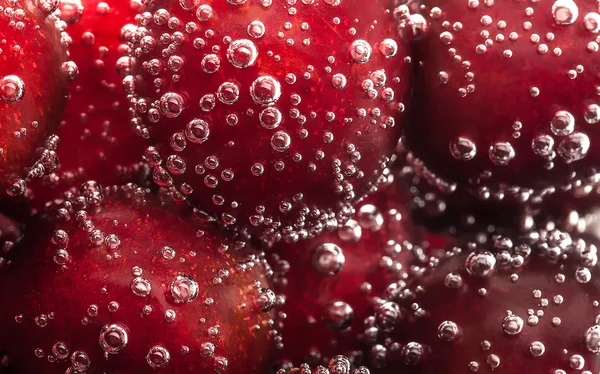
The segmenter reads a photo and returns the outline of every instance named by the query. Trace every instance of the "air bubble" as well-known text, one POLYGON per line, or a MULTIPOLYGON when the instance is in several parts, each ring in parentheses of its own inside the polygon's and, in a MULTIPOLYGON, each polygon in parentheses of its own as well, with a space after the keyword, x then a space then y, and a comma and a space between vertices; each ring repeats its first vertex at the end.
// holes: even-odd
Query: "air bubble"
POLYGON ((22 99, 25 93, 25 84, 23 80, 19 77, 15 75, 8 75, 4 76, 0 82, 0 94, 5 102, 10 103, 16 103, 22 99))
POLYGON ((350 54, 353 60, 358 63, 367 63, 370 59, 372 54, 372 50, 371 46, 367 41, 358 39, 353 42, 350 47, 350 54))
POLYGON ((578 8, 576 4, 573 0, 556 0, 552 6, 552 15, 556 23, 560 25, 569 25, 573 24, 576 20, 578 16, 579 12, 578 8))
POLYGON ((282 131, 277 131, 271 138, 271 145, 273 149, 277 151, 282 152, 286 151, 289 147, 291 143, 291 139, 290 137, 286 132, 282 131))
POLYGON ((171 282, 170 285, 170 291, 176 303, 187 303, 192 301, 196 299, 199 293, 199 286, 193 277, 184 274, 176 276, 171 282))
POLYGON ((272 129, 276 128, 280 125, 282 120, 282 116, 281 112, 277 109, 272 107, 270 107, 261 111, 259 115, 259 119, 260 123, 264 128, 268 129, 272 129))
POLYGON ((270 76, 262 76, 253 81, 250 88, 251 96, 254 102, 259 105, 268 106, 274 104, 280 98, 281 94, 281 86, 279 82, 274 78, 270 76))
POLYGON ((334 243, 324 243, 313 250, 311 261, 313 269, 322 274, 327 275, 335 275, 342 269, 345 259, 342 249, 334 243))
POLYGON ((148 296, 151 292, 152 288, 150 282, 146 279, 141 277, 137 277, 132 280, 130 287, 133 293, 138 296, 143 297, 144 297, 148 296))
POLYGON ((261 38, 264 34, 266 30, 265 26, 262 21, 256 20, 249 24, 247 28, 247 32, 249 36, 256 39, 261 38))
POLYGON ((117 354, 123 350, 127 346, 128 342, 128 335, 127 330, 124 325, 116 323, 114 324, 108 324, 103 327, 100 333, 99 339, 99 343, 101 347, 106 353, 111 354, 117 354))
POLYGON ((152 369, 162 368, 166 367, 170 360, 170 355, 169 351, 165 348, 159 345, 152 347, 149 351, 146 357, 147 362, 152 369))
POLYGON ((194 119, 188 123, 186 127, 185 132, 186 137, 190 142, 198 144, 204 143, 208 138, 210 134, 210 128, 207 122, 201 119, 194 119))
POLYGON ((176 118, 182 113, 184 105, 184 101, 180 94, 171 92, 167 92, 160 98, 159 107, 162 114, 169 118, 176 118))
POLYGON ((466 161, 470 160, 474 158, 477 152, 476 146, 474 142, 464 137, 459 137, 453 142, 451 142, 449 146, 451 154, 455 159, 462 161, 466 161))
POLYGON ((251 40, 244 39, 240 39, 232 42, 229 46, 227 52, 227 57, 230 63, 234 66, 238 68, 246 68, 254 64, 258 56, 258 52, 255 45, 251 40))

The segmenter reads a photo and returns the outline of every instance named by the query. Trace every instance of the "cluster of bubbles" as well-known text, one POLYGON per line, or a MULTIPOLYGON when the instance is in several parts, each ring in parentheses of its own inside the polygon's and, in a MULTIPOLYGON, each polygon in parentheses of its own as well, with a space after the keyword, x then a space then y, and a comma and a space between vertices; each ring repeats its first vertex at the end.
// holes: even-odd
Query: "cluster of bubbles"
POLYGON ((294 373, 319 374, 371 374, 370 370, 366 367, 362 366, 351 370, 351 362, 349 358, 345 356, 339 355, 332 358, 327 366, 317 366, 313 371, 308 364, 303 364, 297 369, 293 369, 289 370, 283 369, 278 370, 276 374, 290 374, 294 373))
MULTIPOLYGON (((527 188, 522 186, 499 183, 496 184, 490 183, 478 186, 468 192, 473 196, 480 200, 487 201, 496 201, 513 200, 522 203, 535 203, 540 202, 552 195, 559 192, 567 192, 577 197, 582 197, 587 196, 597 191, 600 186, 600 173, 590 170, 590 174, 580 175, 562 184, 539 188, 527 188)), ((400 155, 413 174, 419 177, 430 185, 435 187, 441 192, 445 194, 452 194, 459 191, 457 183, 440 176, 433 171, 419 158, 411 151, 406 150, 405 145, 400 145, 402 151, 400 155)), ((460 141, 454 145, 465 153, 465 143, 460 141)))

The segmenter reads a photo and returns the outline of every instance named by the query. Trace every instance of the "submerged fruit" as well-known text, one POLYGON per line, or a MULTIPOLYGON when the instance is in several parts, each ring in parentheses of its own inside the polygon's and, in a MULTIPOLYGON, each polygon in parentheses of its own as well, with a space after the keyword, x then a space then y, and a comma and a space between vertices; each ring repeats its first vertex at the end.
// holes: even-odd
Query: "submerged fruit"
POLYGON ((103 1, 97 0, 64 1, 60 4, 58 13, 67 26, 67 30, 73 42, 69 50, 71 57, 79 68, 79 74, 75 82, 70 83, 67 105, 59 128, 55 134, 59 143, 57 152, 61 164, 56 170, 32 187, 36 200, 46 202, 68 187, 77 186, 90 179, 104 185, 130 182, 137 176, 146 172, 141 164, 145 142, 133 134, 128 124, 128 103, 126 95, 121 88, 121 75, 126 75, 129 68, 128 47, 119 39, 122 26, 132 21, 142 6, 138 0, 103 1))
POLYGON ((303 362, 313 365, 325 364, 338 353, 346 354, 356 365, 366 360, 361 356, 363 349, 373 337, 369 333, 372 322, 367 320, 378 298, 390 283, 404 279, 413 256, 412 247, 414 232, 405 203, 405 191, 401 185, 391 185, 357 206, 355 215, 343 226, 336 231, 291 245, 280 244, 274 247, 273 261, 275 290, 284 297, 285 302, 279 311, 280 322, 278 328, 281 338, 278 357, 281 366, 297 365, 303 362))
POLYGON ((52 13, 59 3, 55 0, 24 0, 22 1, 3 1, 0 5, 0 37, 1 43, 0 54, 0 199, 3 195, 14 196, 22 195, 26 191, 27 182, 53 170, 57 164, 54 138, 50 136, 59 123, 64 108, 68 80, 76 77, 77 67, 67 59, 67 48, 70 42, 69 36, 62 32, 63 28, 52 13))
POLYGON ((475 243, 455 247, 450 251, 431 258, 429 263, 418 276, 407 282, 407 286, 388 294, 388 300, 377 310, 380 343, 371 349, 371 357, 376 357, 372 364, 381 369, 381 373, 465 373, 469 372, 514 374, 528 372, 559 374, 570 373, 594 373, 600 369, 597 359, 600 305, 600 288, 597 264, 597 239, 589 236, 579 236, 555 229, 532 231, 520 237, 498 236, 488 237, 489 244, 475 243), (402 317, 398 323, 388 324, 388 308, 400 310, 402 317))
POLYGON ((600 15, 596 1, 553 0, 546 2, 454 0, 422 0, 419 9, 424 30, 416 49, 418 68, 413 107, 414 120, 407 126, 406 133, 411 162, 424 165, 429 182, 450 190, 468 188, 483 200, 513 198, 519 201, 536 202, 562 189, 583 191, 582 186, 597 184, 599 178, 600 154, 595 143, 600 135, 597 128, 600 119, 598 45, 600 15))
POLYGON ((0 272, 0 298, 6 301, 0 310, 0 372, 15 373, 188 373, 192 372, 239 373, 265 373, 273 351, 269 332, 276 295, 269 289, 268 272, 260 256, 242 251, 241 245, 160 204, 138 187, 127 186, 117 193, 104 191, 110 195, 125 194, 125 198, 103 196, 96 184, 89 182, 82 187, 83 194, 60 205, 48 220, 31 225, 20 243, 2 256, 4 264, 0 272))
POLYGON ((134 59, 131 75, 124 78, 123 86, 131 96, 132 123, 141 135, 150 138, 155 145, 145 152, 145 158, 153 168, 154 182, 169 189, 176 199, 189 201, 204 220, 218 220, 229 226, 244 227, 271 244, 283 237, 290 241, 318 234, 324 227, 345 221, 350 204, 376 187, 379 174, 389 159, 403 126, 404 103, 409 85, 411 66, 407 41, 399 36, 399 24, 394 15, 394 1, 378 0, 365 5, 359 0, 282 2, 235 0, 202 4, 198 1, 161 0, 153 3, 151 11, 138 15, 138 29, 128 30, 134 59))

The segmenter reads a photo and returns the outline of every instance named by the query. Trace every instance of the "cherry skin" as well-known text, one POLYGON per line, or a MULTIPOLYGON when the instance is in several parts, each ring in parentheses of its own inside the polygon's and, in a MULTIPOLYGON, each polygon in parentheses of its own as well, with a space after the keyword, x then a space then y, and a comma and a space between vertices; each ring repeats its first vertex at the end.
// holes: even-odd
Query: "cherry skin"
POLYGON ((141 154, 145 148, 145 142, 133 134, 128 125, 128 104, 126 95, 120 87, 122 78, 115 67, 119 60, 121 66, 126 60, 127 48, 119 38, 122 26, 131 22, 142 6, 138 0, 114 1, 85 0, 81 2, 62 2, 59 8, 61 19, 67 23, 67 30, 73 42, 69 50, 71 58, 79 68, 79 74, 76 80, 70 84, 67 105, 59 128, 55 134, 58 138, 59 144, 57 151, 60 162, 59 168, 31 188, 35 199, 45 203, 70 186, 78 186, 86 180, 92 179, 104 186, 129 182, 146 172, 139 164, 142 160, 141 154))
POLYGON ((81 189, 84 193, 58 206, 55 215, 29 227, 22 241, 7 253, 3 253, 4 265, 0 274, 0 292, 3 300, 11 300, 0 309, 0 373, 179 373, 202 372, 229 373, 265 373, 274 347, 268 334, 276 295, 270 290, 264 261, 247 247, 246 255, 239 244, 185 216, 162 205, 140 188, 126 186, 119 193, 127 196, 117 197, 114 189, 107 189, 104 198, 96 184, 89 182, 81 189))
POLYGON ((279 310, 280 321, 279 330, 281 341, 280 350, 277 355, 280 366, 287 367, 305 362, 311 365, 324 365, 337 354, 347 355, 355 366, 360 364, 362 351, 369 341, 368 327, 364 320, 370 316, 376 298, 382 294, 388 284, 405 278, 412 259, 413 230, 405 202, 406 192, 400 184, 393 183, 357 206, 355 215, 340 229, 293 245, 279 244, 273 248, 274 287, 276 292, 284 296, 286 302, 279 310))
POLYGON ((170 188, 175 199, 189 201, 205 220, 218 220, 229 226, 242 227, 271 244, 283 237, 289 241, 318 234, 324 227, 346 219, 350 204, 376 187, 378 177, 390 156, 403 126, 403 112, 411 71, 408 42, 398 34, 399 25, 394 16, 394 2, 387 0, 373 2, 366 6, 359 0, 297 2, 293 6, 280 2, 235 0, 202 4, 197 1, 162 0, 138 17, 139 28, 129 32, 134 60, 132 75, 124 78, 123 87, 131 94, 132 124, 142 136, 150 138, 154 145, 144 155, 154 169, 153 178, 159 186, 170 188))
POLYGON ((0 57, 0 169, 0 198, 21 195, 25 192, 29 180, 36 178, 52 170, 57 165, 55 150, 56 145, 50 137, 60 121, 60 116, 64 109, 68 80, 76 76, 77 68, 73 63, 67 61, 68 36, 62 32, 63 28, 52 13, 58 4, 57 0, 24 0, 18 2, 6 1, 1 4, 0 20, 1 24, 0 38, 3 42, 0 57))
POLYGON ((417 45, 415 57, 418 67, 413 108, 414 118, 405 130, 411 163, 420 165, 430 183, 441 186, 448 191, 467 189, 483 200, 515 200, 519 202, 538 202, 558 191, 579 190, 581 186, 597 184, 600 154, 595 144, 600 113, 598 90, 600 66, 596 57, 599 14, 596 1, 553 0, 548 2, 501 1, 492 4, 484 1, 438 0, 424 0, 419 3, 421 40, 417 45))
POLYGON ((440 256, 431 258, 428 266, 424 266, 419 275, 407 282, 407 286, 388 293, 388 301, 381 305, 375 315, 380 329, 380 344, 372 348, 373 365, 380 368, 377 373, 444 373, 514 373, 533 372, 557 374, 598 372, 599 368, 597 358, 600 307, 597 300, 600 295, 599 275, 597 269, 597 238, 571 235, 563 231, 554 229, 533 231, 521 237, 497 236, 487 238, 491 243, 459 246, 440 256))

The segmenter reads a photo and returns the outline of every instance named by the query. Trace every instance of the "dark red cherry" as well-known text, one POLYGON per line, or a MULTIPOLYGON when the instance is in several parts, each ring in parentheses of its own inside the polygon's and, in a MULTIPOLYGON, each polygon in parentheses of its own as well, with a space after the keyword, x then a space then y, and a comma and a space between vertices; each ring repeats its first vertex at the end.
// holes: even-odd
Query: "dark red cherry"
POLYGON ((232 0, 206 3, 195 1, 161 0, 137 17, 138 29, 127 30, 135 63, 122 85, 132 98, 133 124, 141 135, 150 138, 154 145, 147 150, 144 157, 153 168, 153 178, 158 185, 170 188, 177 199, 190 201, 204 220, 217 220, 229 226, 244 227, 268 242, 316 235, 328 225, 346 219, 350 204, 375 188, 403 127, 403 115, 410 78, 411 66, 407 39, 399 37, 399 23, 395 18, 395 3, 390 0, 380 0, 368 3, 356 0, 309 0, 294 2, 232 0))

